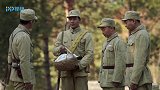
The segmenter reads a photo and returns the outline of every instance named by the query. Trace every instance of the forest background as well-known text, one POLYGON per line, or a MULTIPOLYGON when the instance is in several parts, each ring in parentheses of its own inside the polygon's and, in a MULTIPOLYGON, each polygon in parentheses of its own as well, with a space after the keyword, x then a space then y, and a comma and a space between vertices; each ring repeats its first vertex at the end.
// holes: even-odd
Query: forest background
MULTIPOLYGON (((151 70, 154 82, 155 84, 160 84, 160 54, 160 0, 0 0, 0 63, 0 79, 3 79, 7 64, 8 43, 8 39, 13 30, 18 26, 19 22, 19 12, 6 12, 6 7, 15 7, 20 6, 26 8, 31 8, 35 10, 38 17, 38 21, 35 25, 31 34, 32 39, 34 46, 34 63, 36 74, 37 83, 36 86, 36 90, 52 90, 55 88, 57 77, 57 71, 54 67, 53 60, 57 57, 54 57, 52 53, 54 46, 55 41, 57 36, 59 32, 63 30, 66 22, 67 21, 66 16, 70 10, 75 9, 80 10, 81 14, 81 27, 82 27, 92 33, 95 45, 95 54, 94 59, 91 65, 90 64, 90 69, 89 80, 97 80, 100 65, 101 57, 101 51, 102 43, 104 42, 105 38, 97 27, 100 23, 101 19, 105 17, 114 18, 116 21, 117 26, 116 29, 121 37, 126 41, 128 36, 128 31, 121 20, 123 17, 126 11, 131 10, 135 10, 139 12, 141 16, 142 23, 145 24, 150 35, 151 41, 151 50, 149 66, 151 70)), ((11 90, 13 89, 8 89, 11 90)))

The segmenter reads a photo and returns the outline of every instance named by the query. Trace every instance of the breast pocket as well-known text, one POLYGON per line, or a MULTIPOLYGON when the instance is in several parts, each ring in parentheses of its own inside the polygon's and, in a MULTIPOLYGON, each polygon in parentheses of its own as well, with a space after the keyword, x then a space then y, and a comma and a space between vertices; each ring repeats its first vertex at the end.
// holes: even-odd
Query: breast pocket
POLYGON ((106 49, 106 54, 109 59, 111 57, 112 59, 114 50, 113 46, 109 45, 108 45, 106 49))
POLYGON ((128 52, 129 52, 133 53, 134 51, 134 45, 135 47, 134 41, 131 41, 127 43, 128 52))
POLYGON ((71 43, 69 43, 69 40, 65 39, 63 39, 63 44, 68 47, 71 46, 71 43))
POLYGON ((66 44, 67 42, 67 40, 63 40, 63 44, 66 44))
POLYGON ((85 47, 85 39, 82 39, 79 43, 78 48, 79 46, 79 50, 84 51, 85 47))
POLYGON ((127 51, 126 55, 127 53, 127 58, 126 63, 133 63, 134 61, 134 57, 135 45, 134 41, 131 41, 127 43, 127 51))

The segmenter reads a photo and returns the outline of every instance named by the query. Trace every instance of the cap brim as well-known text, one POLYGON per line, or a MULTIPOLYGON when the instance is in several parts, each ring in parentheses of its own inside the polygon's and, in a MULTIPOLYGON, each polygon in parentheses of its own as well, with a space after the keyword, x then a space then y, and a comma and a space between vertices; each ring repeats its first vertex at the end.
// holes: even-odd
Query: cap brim
POLYGON ((99 26, 96 28, 103 28, 107 26, 105 26, 99 26))
POLYGON ((80 17, 76 15, 70 15, 72 16, 67 16, 67 18, 74 17, 80 17))
POLYGON ((122 21, 126 21, 128 19, 122 19, 122 21))
POLYGON ((106 25, 102 23, 96 28, 101 28, 106 27, 106 25))

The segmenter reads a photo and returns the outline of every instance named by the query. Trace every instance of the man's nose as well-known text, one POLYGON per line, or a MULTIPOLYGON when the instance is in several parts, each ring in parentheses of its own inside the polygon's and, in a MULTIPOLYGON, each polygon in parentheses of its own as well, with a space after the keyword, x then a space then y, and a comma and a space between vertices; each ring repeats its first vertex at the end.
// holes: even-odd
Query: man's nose
POLYGON ((70 22, 73 22, 75 20, 71 19, 70 22))

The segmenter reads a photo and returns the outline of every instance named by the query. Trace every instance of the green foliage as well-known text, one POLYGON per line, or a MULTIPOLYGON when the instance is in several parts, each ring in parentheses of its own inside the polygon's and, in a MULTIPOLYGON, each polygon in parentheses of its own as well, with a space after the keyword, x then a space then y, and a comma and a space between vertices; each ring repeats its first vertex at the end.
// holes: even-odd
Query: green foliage
MULTIPOLYGON (((17 26, 19 22, 19 14, 15 12, 7 13, 5 11, 5 7, 8 6, 23 6, 26 8, 31 8, 35 10, 38 17, 38 21, 35 25, 32 32, 31 31, 32 40, 34 44, 34 56, 33 58, 36 72, 37 82, 36 86, 36 90, 43 90, 47 89, 43 86, 47 83, 45 81, 44 59, 43 49, 44 45, 44 38, 49 38, 49 50, 50 62, 51 68, 50 66, 52 81, 52 85, 54 86, 56 82, 57 74, 55 69, 53 65, 53 59, 55 58, 52 54, 52 52, 54 45, 55 40, 57 35, 60 30, 64 29, 65 23, 66 23, 66 19, 64 7, 63 5, 65 0, 51 0, 47 1, 43 0, 8 0, 0 0, 0 19, 1 17, 0 26, 0 58, 1 62, 0 67, 0 72, 4 72, 7 61, 8 44, 8 40, 9 36, 11 33, 17 26)), ((159 53, 160 43, 160 29, 159 24, 160 22, 158 21, 160 17, 160 1, 158 0, 75 0, 74 3, 74 7, 75 9, 79 9, 81 12, 81 26, 85 29, 91 32, 93 35, 95 50, 94 63, 92 63, 91 67, 91 71, 90 78, 88 79, 97 80, 101 58, 101 49, 103 43, 106 38, 103 36, 101 32, 97 27, 100 23, 101 19, 105 17, 108 18, 115 18, 118 26, 117 25, 116 29, 120 34, 122 37, 126 36, 126 29, 125 27, 120 20, 116 20, 122 18, 127 8, 128 10, 128 2, 131 1, 133 11, 134 10, 136 10, 140 12, 143 17, 142 16, 142 21, 146 24, 151 36, 151 44, 152 48, 151 51, 153 57, 156 57, 157 61, 160 56, 158 57, 157 57, 159 53)), ((2 78, 3 74, 4 73, 0 73, 0 78, 2 78)))
POLYGON ((4 75, 5 69, 4 67, 6 67, 7 62, 8 46, 8 40, 11 33, 17 25, 19 21, 18 18, 17 20, 18 15, 17 13, 13 13, 7 12, 6 14, 5 9, 6 11, 5 7, 7 6, 11 6, 9 5, 13 6, 16 5, 16 1, 15 3, 12 3, 8 1, 9 2, 2 0, 0 0, 1 4, 0 2, 0 19, 1 17, 0 26, 0 58, 1 62, 0 69, 1 74, 0 72, 0 77, 1 79, 4 75))
POLYGON ((159 17, 160 13, 156 13, 160 11, 160 4, 159 6, 160 2, 159 0, 135 0, 130 2, 132 2, 133 11, 134 10, 136 10, 141 11, 145 13, 145 18, 150 18, 156 20, 155 18, 159 17))

